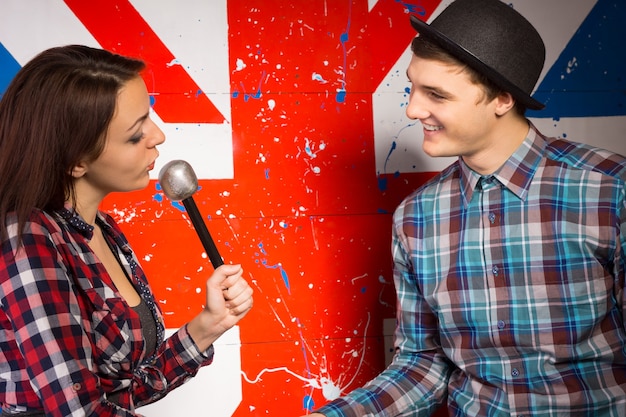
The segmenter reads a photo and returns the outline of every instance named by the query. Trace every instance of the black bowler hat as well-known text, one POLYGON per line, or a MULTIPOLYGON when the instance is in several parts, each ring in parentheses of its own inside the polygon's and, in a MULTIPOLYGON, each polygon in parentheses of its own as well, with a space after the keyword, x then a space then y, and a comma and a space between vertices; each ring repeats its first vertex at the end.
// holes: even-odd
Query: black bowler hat
POLYGON ((430 25, 411 15, 411 25, 418 31, 419 35, 435 42, 453 56, 486 76, 499 87, 512 94, 514 98, 528 108, 538 110, 546 107, 530 95, 541 73, 545 59, 545 46, 538 32, 525 18, 511 7, 499 0, 456 0, 440 13, 430 25))

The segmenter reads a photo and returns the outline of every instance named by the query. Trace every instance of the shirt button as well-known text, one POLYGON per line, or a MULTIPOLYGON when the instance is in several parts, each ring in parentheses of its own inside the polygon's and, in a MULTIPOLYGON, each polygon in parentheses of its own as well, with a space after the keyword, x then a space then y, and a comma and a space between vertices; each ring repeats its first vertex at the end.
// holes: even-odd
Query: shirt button
POLYGON ((492 269, 492 273, 496 276, 498 275, 499 271, 499 270, 498 266, 493 266, 492 269))
POLYGON ((79 391, 82 387, 83 386, 79 383, 75 383, 72 385, 72 389, 75 391, 79 391))
POLYGON ((491 223, 493 224, 495 222, 496 216, 494 213, 489 213, 488 218, 490 222, 491 223))
POLYGON ((513 368, 511 374, 514 377, 518 377, 520 375, 520 371, 516 368, 513 368))
POLYGON ((498 320, 497 327, 500 329, 504 329, 506 326, 505 322, 501 320, 499 322, 498 320))

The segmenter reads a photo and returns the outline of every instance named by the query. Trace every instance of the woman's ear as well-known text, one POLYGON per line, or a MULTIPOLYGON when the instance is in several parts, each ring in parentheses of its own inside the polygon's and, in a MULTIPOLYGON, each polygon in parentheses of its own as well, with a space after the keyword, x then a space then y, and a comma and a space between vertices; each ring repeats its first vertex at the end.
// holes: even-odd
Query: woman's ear
POLYGON ((84 176, 87 171, 87 165, 83 160, 76 165, 72 168, 71 172, 70 172, 73 178, 77 179, 82 177, 83 176, 84 176))
POLYGON ((515 106, 516 101, 510 93, 506 92, 503 92, 496 97, 496 105, 495 110, 496 116, 503 116, 515 106))

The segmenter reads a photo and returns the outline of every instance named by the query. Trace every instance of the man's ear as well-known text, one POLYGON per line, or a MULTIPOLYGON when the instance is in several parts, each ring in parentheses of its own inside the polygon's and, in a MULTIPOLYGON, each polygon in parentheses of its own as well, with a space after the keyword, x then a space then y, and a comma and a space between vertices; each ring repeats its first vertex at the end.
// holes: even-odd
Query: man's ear
POLYGON ((80 178, 86 174, 87 170, 87 163, 83 161, 81 161, 76 165, 72 168, 71 173, 72 177, 76 179, 80 178))
POLYGON ((503 92, 496 97, 496 105, 495 110, 496 116, 503 116, 515 106, 516 102, 512 95, 507 92, 503 92))

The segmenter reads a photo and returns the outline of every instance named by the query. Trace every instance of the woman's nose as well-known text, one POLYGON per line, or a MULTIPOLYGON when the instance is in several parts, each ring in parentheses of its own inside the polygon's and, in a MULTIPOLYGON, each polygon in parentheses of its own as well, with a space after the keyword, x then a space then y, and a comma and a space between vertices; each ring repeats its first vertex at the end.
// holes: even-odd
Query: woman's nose
POLYGON ((152 124, 150 134, 150 143, 151 147, 153 147, 162 144, 165 140, 166 138, 164 133, 153 121, 152 124))

